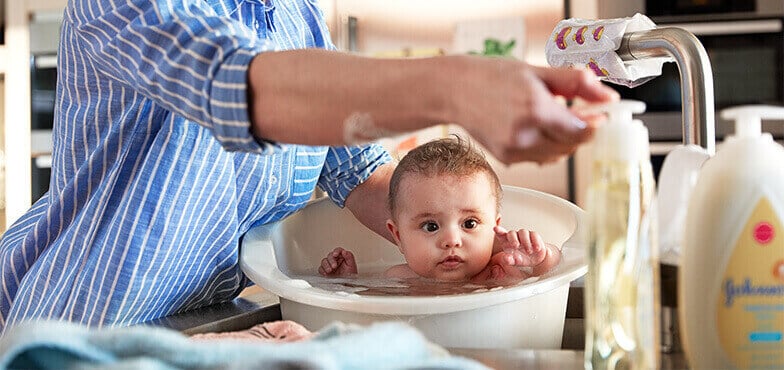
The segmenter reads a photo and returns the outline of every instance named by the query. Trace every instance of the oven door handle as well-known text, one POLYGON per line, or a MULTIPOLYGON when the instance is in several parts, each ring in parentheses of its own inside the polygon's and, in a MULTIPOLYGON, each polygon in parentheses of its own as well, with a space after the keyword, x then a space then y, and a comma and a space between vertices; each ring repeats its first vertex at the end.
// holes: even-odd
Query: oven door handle
POLYGON ((677 27, 682 28, 698 36, 707 35, 721 35, 744 34, 764 34, 781 32, 783 28, 781 19, 765 19, 763 20, 729 21, 713 22, 680 23, 664 24, 658 25, 661 27, 677 27))
POLYGON ((38 55, 34 57, 34 64, 37 69, 43 69, 56 68, 57 64, 57 55, 38 55))

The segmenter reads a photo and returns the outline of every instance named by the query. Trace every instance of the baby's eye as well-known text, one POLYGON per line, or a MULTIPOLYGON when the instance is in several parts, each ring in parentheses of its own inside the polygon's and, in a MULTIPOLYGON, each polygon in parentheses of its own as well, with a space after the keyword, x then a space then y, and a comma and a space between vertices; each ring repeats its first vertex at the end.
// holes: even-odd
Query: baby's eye
POLYGON ((463 224, 463 227, 467 229, 472 229, 478 226, 478 221, 474 219, 467 219, 469 220, 465 220, 463 224))
POLYGON ((438 230, 439 228, 438 224, 437 224, 434 222, 426 222, 421 225, 421 227, 422 229, 427 232, 434 232, 438 230))

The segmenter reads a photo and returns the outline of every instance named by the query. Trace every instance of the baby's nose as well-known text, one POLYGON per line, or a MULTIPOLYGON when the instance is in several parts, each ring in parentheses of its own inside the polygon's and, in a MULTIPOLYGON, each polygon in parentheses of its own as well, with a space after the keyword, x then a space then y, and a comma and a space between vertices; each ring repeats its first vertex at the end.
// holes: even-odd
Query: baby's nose
POLYGON ((455 230, 448 230, 444 233, 440 244, 444 248, 457 248, 461 246, 461 240, 460 233, 455 230))

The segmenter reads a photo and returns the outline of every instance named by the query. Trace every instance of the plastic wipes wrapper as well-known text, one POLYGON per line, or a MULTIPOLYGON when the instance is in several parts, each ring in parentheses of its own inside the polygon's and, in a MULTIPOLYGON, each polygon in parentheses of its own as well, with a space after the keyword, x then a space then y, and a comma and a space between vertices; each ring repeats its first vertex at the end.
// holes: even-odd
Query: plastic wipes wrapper
POLYGON ((619 49, 624 33, 655 29, 656 25, 647 17, 638 13, 632 17, 601 20, 589 20, 573 18, 560 21, 557 25, 545 46, 545 50, 548 63, 554 67, 586 67, 604 80, 629 87, 636 87, 660 75, 663 63, 673 60, 669 58, 653 58, 629 61, 623 61, 615 51, 619 49))

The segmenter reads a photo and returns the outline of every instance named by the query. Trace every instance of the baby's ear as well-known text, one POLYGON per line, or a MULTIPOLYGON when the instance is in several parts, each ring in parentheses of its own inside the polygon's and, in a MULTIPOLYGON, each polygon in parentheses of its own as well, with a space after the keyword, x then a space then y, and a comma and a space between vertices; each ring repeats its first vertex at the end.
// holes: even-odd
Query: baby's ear
POLYGON ((501 218, 500 213, 496 218, 496 222, 495 226, 500 226, 501 220, 501 218))
POLYGON ((388 219, 386 223, 386 225, 395 242, 399 247, 400 245, 400 239, 399 230, 393 220, 389 219, 388 219))

